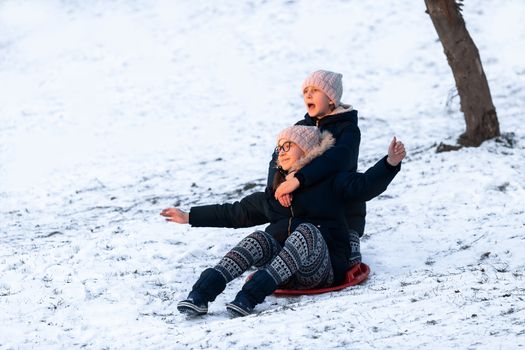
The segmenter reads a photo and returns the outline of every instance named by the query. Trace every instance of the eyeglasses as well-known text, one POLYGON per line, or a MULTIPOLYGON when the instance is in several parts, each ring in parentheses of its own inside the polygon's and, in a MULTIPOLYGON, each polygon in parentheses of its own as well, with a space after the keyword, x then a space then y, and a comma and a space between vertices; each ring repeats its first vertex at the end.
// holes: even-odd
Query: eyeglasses
POLYGON ((288 141, 286 142, 285 142, 281 145, 276 147, 275 149, 275 153, 279 154, 281 151, 286 153, 287 152, 289 151, 293 142, 289 141, 288 141))

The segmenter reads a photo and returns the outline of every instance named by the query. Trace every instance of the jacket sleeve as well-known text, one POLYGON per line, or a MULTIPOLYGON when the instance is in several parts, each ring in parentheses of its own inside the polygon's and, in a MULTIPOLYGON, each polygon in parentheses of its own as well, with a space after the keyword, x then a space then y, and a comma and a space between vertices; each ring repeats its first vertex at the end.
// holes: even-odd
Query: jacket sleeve
POLYGON ((345 202, 356 201, 354 200, 368 201, 384 192, 393 179, 400 170, 401 164, 394 166, 392 166, 386 162, 386 155, 364 173, 348 172, 339 173, 335 178, 334 182, 335 190, 342 195, 345 202))
POLYGON ((300 187, 308 187, 337 173, 343 171, 356 171, 359 151, 360 139, 360 131, 358 127, 354 125, 348 125, 343 131, 332 148, 329 149, 320 156, 314 159, 297 172, 295 176, 300 181, 300 187))
POLYGON ((191 207, 189 215, 189 224, 195 227, 220 227, 237 228, 254 226, 270 222, 266 214, 265 215, 266 196, 264 192, 257 192, 247 196, 241 200, 233 203, 219 204, 191 207))

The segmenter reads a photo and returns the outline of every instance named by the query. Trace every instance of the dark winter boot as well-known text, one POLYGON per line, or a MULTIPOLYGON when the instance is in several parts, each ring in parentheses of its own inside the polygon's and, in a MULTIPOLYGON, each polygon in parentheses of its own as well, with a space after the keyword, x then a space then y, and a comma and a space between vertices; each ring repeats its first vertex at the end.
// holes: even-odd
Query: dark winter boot
POLYGON ((227 310, 233 317, 246 316, 252 313, 255 306, 263 302, 266 296, 272 294, 277 288, 277 284, 266 270, 258 270, 248 282, 246 282, 241 291, 236 296, 234 300, 226 305, 227 310))
POLYGON ((212 268, 205 269, 199 278, 192 288, 192 291, 189 293, 188 298, 178 303, 176 308, 182 313, 191 316, 205 315, 208 311, 208 302, 214 301, 217 296, 225 289, 226 282, 223 276, 216 270, 212 268))

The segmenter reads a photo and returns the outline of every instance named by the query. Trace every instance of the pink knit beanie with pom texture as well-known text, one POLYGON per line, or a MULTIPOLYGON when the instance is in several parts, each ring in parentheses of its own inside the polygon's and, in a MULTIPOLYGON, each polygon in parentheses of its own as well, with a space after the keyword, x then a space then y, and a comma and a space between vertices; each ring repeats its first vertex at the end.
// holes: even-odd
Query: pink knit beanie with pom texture
POLYGON ((315 87, 319 89, 325 93, 330 99, 334 103, 335 107, 338 107, 341 101, 342 94, 343 90, 342 83, 342 74, 323 70, 319 70, 310 74, 304 81, 302 85, 302 93, 306 87, 311 86, 315 87))
POLYGON ((297 145, 305 154, 309 153, 312 149, 319 145, 321 138, 320 133, 318 128, 313 126, 307 126, 295 125, 286 128, 280 132, 277 138, 278 143, 282 140, 291 141, 297 145))

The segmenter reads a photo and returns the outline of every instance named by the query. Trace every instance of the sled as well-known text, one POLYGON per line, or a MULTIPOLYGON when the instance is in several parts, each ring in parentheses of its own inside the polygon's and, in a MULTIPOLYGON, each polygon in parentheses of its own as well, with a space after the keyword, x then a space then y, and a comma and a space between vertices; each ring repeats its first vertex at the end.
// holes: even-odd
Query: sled
POLYGON ((347 271, 345 279, 340 285, 325 288, 313 289, 278 289, 274 291, 274 295, 279 296, 288 296, 309 295, 313 295, 331 292, 339 291, 351 286, 354 286, 359 284, 366 280, 370 272, 369 266, 363 263, 359 263, 347 271))
MULTIPOLYGON (((325 288, 311 289, 279 289, 275 290, 273 294, 277 296, 288 296, 311 295, 321 294, 331 292, 339 291, 351 286, 354 286, 359 284, 366 280, 370 272, 369 266, 363 263, 359 263, 354 266, 346 272, 345 280, 340 285, 325 288)), ((247 277, 246 281, 248 281, 252 278, 253 274, 252 274, 247 277)))

